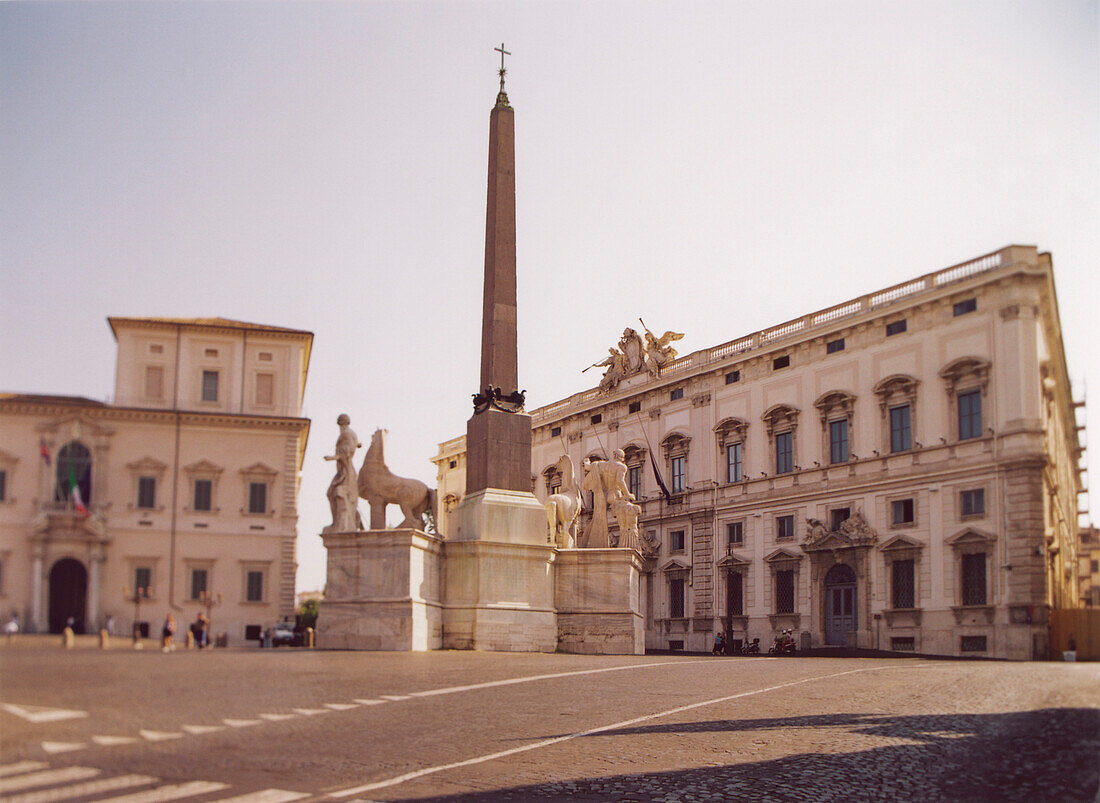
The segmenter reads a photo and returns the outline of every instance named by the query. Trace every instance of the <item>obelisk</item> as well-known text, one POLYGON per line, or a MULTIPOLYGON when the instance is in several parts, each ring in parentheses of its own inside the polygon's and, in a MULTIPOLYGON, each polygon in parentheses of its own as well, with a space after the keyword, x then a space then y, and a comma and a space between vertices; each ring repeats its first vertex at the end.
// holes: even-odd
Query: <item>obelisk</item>
POLYGON ((514 112, 504 88, 504 50, 501 46, 500 91, 490 115, 480 383, 475 401, 475 411, 467 426, 466 494, 471 494, 486 488, 531 492, 531 419, 523 411, 523 397, 518 386, 514 112))

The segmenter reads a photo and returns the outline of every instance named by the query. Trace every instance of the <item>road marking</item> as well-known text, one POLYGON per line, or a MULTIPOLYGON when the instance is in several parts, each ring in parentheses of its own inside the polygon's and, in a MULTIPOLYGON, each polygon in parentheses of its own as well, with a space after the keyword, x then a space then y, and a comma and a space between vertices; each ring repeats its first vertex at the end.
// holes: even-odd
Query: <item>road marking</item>
POLYGON ((142 738, 154 742, 182 738, 183 734, 178 732, 162 732, 143 729, 139 729, 139 733, 142 738))
MULTIPOLYGON (((424 776, 444 771, 478 764, 586 736, 630 726, 643 722, 687 711, 736 699, 765 693, 821 680, 859 673, 895 668, 896 666, 862 668, 792 681, 764 688, 739 693, 681 706, 619 722, 596 727, 583 731, 543 740, 525 745, 457 762, 422 769, 384 780, 328 793, 330 797, 341 798, 394 786, 424 776)), ((910 663, 907 668, 915 666, 910 663)))
POLYGON ((123 796, 104 799, 97 803, 160 803, 177 799, 215 792, 229 787, 225 784, 205 781, 195 781, 177 785, 158 787, 154 789, 123 796))
POLYGON ((291 709, 296 713, 306 716, 312 716, 326 713, 330 713, 328 709, 313 709, 296 708, 291 709))
POLYGON ((262 721, 257 719, 223 719, 223 722, 227 725, 234 728, 238 728, 252 726, 262 724, 262 721))
POLYGON ((378 699, 354 699, 355 703, 366 706, 373 705, 381 704, 387 701, 378 699))
POLYGON ((355 704, 339 703, 325 703, 325 707, 333 710, 340 711, 352 709, 359 707, 355 704))
POLYGON ((85 711, 51 708, 46 707, 12 704, 2 704, 3 709, 30 722, 37 724, 47 722, 61 721, 71 719, 87 717, 89 713, 85 711))
POLYGON ((183 725, 182 729, 188 733, 194 735, 200 735, 208 733, 216 732, 225 730, 225 726, 212 726, 190 725, 183 725))
POLYGON ((250 793, 231 798, 218 800, 217 803, 285 803, 307 797, 309 793, 298 792, 274 789, 269 789, 258 792, 250 793))
POLYGON ((43 791, 32 792, 5 798, 5 803, 48 803, 120 790, 142 785, 150 785, 156 783, 158 779, 154 777, 139 775, 125 775, 112 778, 75 784, 62 788, 55 788, 43 791))
POLYGON ((82 780, 99 775, 101 770, 92 768, 75 766, 58 769, 34 772, 13 777, 4 781, 2 789, 5 796, 12 792, 30 789, 38 787, 82 780))
POLYGON ((23 761, 0 766, 0 778, 45 768, 49 765, 43 762, 33 761, 23 761))
POLYGON ((98 745, 105 746, 113 746, 132 743, 138 741, 133 737, 102 735, 94 735, 90 738, 98 745))
POLYGON ((390 701, 401 701, 411 699, 413 695, 379 695, 383 700, 390 701))
POLYGON ((87 743, 68 743, 62 742, 45 741, 40 744, 44 751, 51 755, 66 752, 70 752, 83 749, 87 747, 87 743))
POLYGON ((293 714, 287 714, 266 713, 258 715, 263 719, 270 721, 281 721, 295 718, 299 715, 293 714))

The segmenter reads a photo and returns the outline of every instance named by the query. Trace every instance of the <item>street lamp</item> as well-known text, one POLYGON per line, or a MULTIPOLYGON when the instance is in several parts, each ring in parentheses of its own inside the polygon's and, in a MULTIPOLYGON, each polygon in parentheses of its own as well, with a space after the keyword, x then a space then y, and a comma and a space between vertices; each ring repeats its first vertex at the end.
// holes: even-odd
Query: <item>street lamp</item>
POLYGON ((140 645, 140 606, 142 601, 151 599, 153 594, 153 587, 150 585, 136 587, 132 590, 128 587, 124 587, 124 597, 125 601, 134 603, 134 616, 132 630, 132 641, 135 646, 140 645))

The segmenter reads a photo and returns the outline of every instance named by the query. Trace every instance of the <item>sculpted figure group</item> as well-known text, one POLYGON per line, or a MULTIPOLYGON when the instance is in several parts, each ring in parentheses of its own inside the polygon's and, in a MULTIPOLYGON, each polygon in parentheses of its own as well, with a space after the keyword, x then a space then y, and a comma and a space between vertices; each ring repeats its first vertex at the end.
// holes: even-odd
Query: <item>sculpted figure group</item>
POLYGON ((645 340, 632 328, 626 328, 618 344, 618 348, 608 348, 609 356, 585 369, 600 367, 607 368, 598 386, 601 392, 608 392, 616 387, 621 380, 645 370, 655 377, 659 375, 662 368, 677 357, 677 351, 669 344, 683 338, 683 334, 667 330, 660 338, 656 336, 642 323, 645 333, 645 340))
POLYGON ((558 461, 557 468, 562 477, 562 490, 550 496, 546 503, 550 542, 560 548, 604 548, 615 546, 641 549, 638 530, 638 519, 641 511, 626 482, 627 468, 623 451, 616 448, 611 460, 590 461, 587 457, 582 460, 582 477, 579 486, 575 480, 572 459, 564 455, 558 461), (577 527, 583 492, 592 493, 592 517, 583 533, 578 538, 577 527), (613 544, 609 528, 609 516, 614 517, 619 529, 617 542, 613 544))

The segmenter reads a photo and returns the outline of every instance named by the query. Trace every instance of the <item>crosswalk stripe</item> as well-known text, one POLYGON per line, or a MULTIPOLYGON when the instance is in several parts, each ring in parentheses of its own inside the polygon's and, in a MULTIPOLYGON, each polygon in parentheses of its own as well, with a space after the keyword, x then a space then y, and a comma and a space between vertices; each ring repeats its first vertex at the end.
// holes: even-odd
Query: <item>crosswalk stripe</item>
POLYGON ((120 790, 142 785, 150 785, 156 783, 158 779, 154 777, 139 775, 125 775, 100 780, 74 784, 65 787, 27 793, 5 798, 5 803, 50 803, 85 796, 120 790))
POLYGON ((0 766, 0 778, 44 768, 48 766, 46 763, 34 761, 22 761, 14 763, 0 766))
POLYGON ((71 743, 61 742, 45 741, 41 743, 42 749, 50 755, 65 752, 69 752, 86 748, 88 743, 71 743))
POLYGON ((226 799, 221 799, 216 803, 286 803, 309 796, 309 793, 298 792, 286 790, 269 789, 258 792, 249 793, 226 799))
POLYGON ((97 802, 99 803, 159 803, 215 792, 229 787, 225 784, 205 781, 195 781, 177 785, 163 786, 148 790, 118 797, 108 798, 97 802))
POLYGON ((30 789, 38 787, 82 780, 99 775, 101 770, 87 767, 74 766, 58 769, 41 771, 5 778, 0 786, 0 791, 6 795, 12 792, 30 789))

